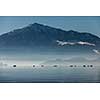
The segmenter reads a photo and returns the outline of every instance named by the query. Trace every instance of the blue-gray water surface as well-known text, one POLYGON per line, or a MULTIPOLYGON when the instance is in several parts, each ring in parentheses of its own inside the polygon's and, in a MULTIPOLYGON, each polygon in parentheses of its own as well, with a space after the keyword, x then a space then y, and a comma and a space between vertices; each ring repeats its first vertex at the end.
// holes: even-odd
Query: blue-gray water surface
POLYGON ((66 82, 71 83, 79 83, 84 82, 89 83, 93 82, 93 83, 97 82, 98 84, 100 81, 100 67, 95 66, 91 67, 86 67, 78 66, 76 67, 62 66, 55 67, 51 66, 43 66, 45 67, 38 66, 34 67, 30 66, 20 68, 20 66, 18 67, 14 67, 10 66, 9 68, 0 68, 0 82, 5 82, 9 83, 7 82, 20 83, 18 82, 25 83, 23 82, 28 83, 68 83, 66 82))

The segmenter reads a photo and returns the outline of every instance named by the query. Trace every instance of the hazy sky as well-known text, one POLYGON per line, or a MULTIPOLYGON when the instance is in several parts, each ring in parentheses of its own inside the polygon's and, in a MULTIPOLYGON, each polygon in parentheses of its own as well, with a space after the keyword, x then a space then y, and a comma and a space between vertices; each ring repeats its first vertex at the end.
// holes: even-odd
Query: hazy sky
POLYGON ((94 16, 96 17, 69 17, 71 16, 67 17, 63 17, 65 16, 59 17, 49 17, 51 16, 45 17, 40 17, 34 16, 36 17, 22 16, 24 17, 18 16, 7 17, 0 16, 0 34, 2 34, 18 28, 19 28, 29 25, 27 24, 38 23, 45 24, 51 26, 64 29, 65 30, 73 30, 81 32, 89 32, 99 36, 100 38, 100 19, 99 15, 98 17, 94 16))

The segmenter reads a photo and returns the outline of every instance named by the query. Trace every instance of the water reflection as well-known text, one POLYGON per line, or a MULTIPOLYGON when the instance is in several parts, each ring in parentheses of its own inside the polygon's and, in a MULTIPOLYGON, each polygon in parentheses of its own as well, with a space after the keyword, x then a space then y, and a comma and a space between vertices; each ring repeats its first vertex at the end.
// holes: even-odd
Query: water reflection
POLYGON ((99 70, 100 72, 100 68, 99 66, 87 65, 83 66, 85 65, 78 66, 80 65, 71 65, 63 66, 55 65, 51 66, 39 65, 40 66, 33 64, 35 65, 28 66, 24 68, 24 66, 22 67, 18 65, 13 64, 15 65, 11 66, 8 67, 10 68, 1 68, 0 66, 0 82, 34 82, 32 83, 37 82, 77 82, 75 83, 80 82, 100 82, 100 75, 99 70))

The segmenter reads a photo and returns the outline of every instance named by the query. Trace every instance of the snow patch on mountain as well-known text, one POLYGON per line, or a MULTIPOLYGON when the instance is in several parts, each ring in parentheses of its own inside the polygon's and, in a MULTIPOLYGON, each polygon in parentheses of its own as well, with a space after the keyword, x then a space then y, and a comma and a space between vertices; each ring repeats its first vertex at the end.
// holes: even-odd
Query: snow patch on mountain
POLYGON ((78 45, 76 44, 83 45, 95 46, 97 45, 87 42, 80 41, 78 42, 69 42, 61 41, 57 40, 56 43, 57 41, 58 45, 64 46, 65 45, 78 45))
POLYGON ((65 42, 57 40, 56 43, 57 41, 58 45, 62 45, 60 46, 67 45, 75 45, 75 43, 69 42, 65 42))
POLYGON ((77 42, 77 44, 85 45, 96 46, 96 45, 88 42, 84 42, 80 41, 81 42, 77 42))

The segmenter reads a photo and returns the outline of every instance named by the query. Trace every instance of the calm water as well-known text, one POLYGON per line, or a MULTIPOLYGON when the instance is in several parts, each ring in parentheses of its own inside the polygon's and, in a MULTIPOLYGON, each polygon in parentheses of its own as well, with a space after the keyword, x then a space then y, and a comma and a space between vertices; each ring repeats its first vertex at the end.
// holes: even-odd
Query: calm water
POLYGON ((11 65, 9 68, 0 68, 0 82, 31 82, 35 83, 37 82, 41 83, 46 82, 55 82, 53 83, 57 82, 64 83, 69 82, 73 83, 72 82, 100 82, 100 67, 85 67, 85 68, 81 66, 77 67, 62 66, 54 67, 50 66, 40 67, 41 66, 36 67, 28 66, 24 68, 25 67, 21 67, 20 69, 20 66, 15 68, 14 69, 11 65))

